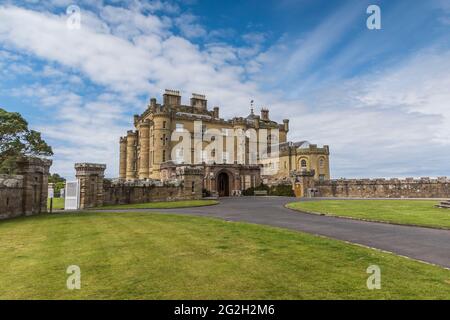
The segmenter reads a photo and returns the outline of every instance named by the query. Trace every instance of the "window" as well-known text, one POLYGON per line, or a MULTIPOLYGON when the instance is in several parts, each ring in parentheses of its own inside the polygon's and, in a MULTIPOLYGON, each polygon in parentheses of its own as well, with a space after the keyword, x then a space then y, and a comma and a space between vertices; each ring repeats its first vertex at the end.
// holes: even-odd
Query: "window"
POLYGON ((319 166, 320 168, 324 168, 324 160, 322 157, 319 161, 319 166))
POLYGON ((162 155, 162 162, 165 162, 166 160, 166 152, 167 151, 163 150, 162 155))
POLYGON ((181 123, 176 123, 176 132, 183 132, 184 130, 184 125, 181 123))
POLYGON ((230 136, 231 136, 231 130, 227 128, 222 128, 222 135, 227 137, 230 136))
POLYGON ((319 181, 322 182, 325 180, 325 175, 321 174, 319 176, 319 181))
POLYGON ((287 161, 284 161, 284 169, 287 169, 287 161))
POLYGON ((164 121, 163 122, 163 129, 167 128, 166 127, 166 123, 168 122, 164 121))
POLYGON ((184 163, 184 151, 182 147, 181 148, 177 148, 175 151, 176 155, 176 163, 180 163, 178 164, 184 163))
POLYGON ((163 142, 163 145, 167 144, 166 143, 166 134, 163 134, 162 138, 163 142))
POLYGON ((193 180, 191 183, 191 190, 193 194, 195 191, 195 183, 193 180))
POLYGON ((206 150, 201 150, 201 156, 202 162, 206 162, 208 157, 207 152, 206 150))
POLYGON ((301 168, 307 168, 307 161, 304 159, 302 159, 301 162, 301 168))
POLYGON ((229 163, 230 159, 230 155, 229 152, 224 152, 223 155, 223 163, 225 164, 229 163))

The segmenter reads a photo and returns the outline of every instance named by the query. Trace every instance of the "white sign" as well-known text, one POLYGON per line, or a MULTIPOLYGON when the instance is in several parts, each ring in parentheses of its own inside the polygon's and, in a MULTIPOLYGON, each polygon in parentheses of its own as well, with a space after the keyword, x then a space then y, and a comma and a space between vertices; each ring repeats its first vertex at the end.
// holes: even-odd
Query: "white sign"
POLYGON ((53 188, 49 188, 48 191, 48 198, 54 198, 54 189, 53 188))

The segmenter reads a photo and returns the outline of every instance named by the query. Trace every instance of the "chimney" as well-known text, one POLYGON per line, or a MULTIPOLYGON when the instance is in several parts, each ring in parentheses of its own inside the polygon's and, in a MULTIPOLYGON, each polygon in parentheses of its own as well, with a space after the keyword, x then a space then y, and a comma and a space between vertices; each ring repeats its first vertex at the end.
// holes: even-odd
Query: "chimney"
POLYGON ((213 114, 214 118, 218 119, 219 117, 219 106, 218 108, 217 106, 213 108, 213 114))
POLYGON ((163 104, 166 106, 177 106, 181 105, 181 96, 180 91, 174 90, 166 89, 164 94, 163 97, 163 104))
POLYGON ((206 111, 207 109, 207 103, 206 96, 204 95, 193 93, 192 92, 192 96, 190 100, 191 102, 191 106, 199 110, 200 111, 206 111))
POLYGON ((157 102, 156 98, 151 98, 150 101, 150 107, 152 108, 156 108, 156 104, 157 102))
POLYGON ((287 132, 289 131, 289 119, 283 119, 284 127, 284 131, 287 132))
POLYGON ((261 119, 264 120, 269 120, 269 110, 265 108, 262 108, 261 111, 261 119))

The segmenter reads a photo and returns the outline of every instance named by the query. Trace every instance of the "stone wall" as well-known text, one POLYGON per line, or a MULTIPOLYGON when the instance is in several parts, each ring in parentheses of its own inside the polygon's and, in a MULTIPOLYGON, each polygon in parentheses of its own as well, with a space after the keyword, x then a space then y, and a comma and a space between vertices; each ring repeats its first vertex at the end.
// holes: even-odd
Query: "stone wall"
POLYGON ((21 176, 0 175, 0 219, 3 219, 18 216, 22 214, 23 186, 23 177, 21 176))
POLYGON ((320 182, 315 182, 315 187, 318 191, 318 195, 322 197, 349 197, 372 198, 450 198, 450 179, 443 177, 435 179, 425 178, 415 179, 411 178, 403 179, 346 179, 332 180, 320 182))
POLYGON ((201 186, 196 188, 194 186, 194 192, 192 192, 192 184, 184 182, 179 184, 155 184, 148 182, 142 182, 138 181, 134 182, 111 182, 105 179, 103 195, 103 205, 128 204, 143 203, 159 201, 190 200, 197 199, 201 199, 202 195, 202 191, 201 186))
POLYGON ((22 158, 17 163, 17 171, 18 175, 0 175, 0 219, 5 219, 19 216, 39 214, 47 212, 48 175, 51 161, 37 158, 22 158))
POLYGON ((76 176, 80 183, 80 209, 98 207, 105 205, 126 204, 131 204, 161 201, 188 200, 201 199, 202 195, 202 186, 204 171, 199 169, 186 166, 177 168, 170 180, 164 181, 148 179, 143 180, 127 181, 123 179, 113 180, 104 179, 104 172, 107 165, 88 163, 80 163, 75 164, 76 176))

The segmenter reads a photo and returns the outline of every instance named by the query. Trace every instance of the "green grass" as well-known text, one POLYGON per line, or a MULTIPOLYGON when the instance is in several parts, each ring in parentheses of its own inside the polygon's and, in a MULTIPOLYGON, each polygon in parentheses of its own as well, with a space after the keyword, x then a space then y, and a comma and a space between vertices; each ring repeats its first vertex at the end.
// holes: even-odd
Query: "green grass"
POLYGON ((154 202, 135 204, 113 205, 109 206, 105 206, 98 208, 93 209, 103 209, 107 210, 112 209, 165 209, 178 208, 193 207, 214 205, 220 203, 215 200, 183 200, 181 201, 172 201, 158 202, 154 202))
POLYGON ((321 237, 276 228, 190 216, 141 213, 100 213, 89 212, 46 215, 0 221, 0 299, 9 299, 242 299, 450 299, 450 270, 386 253, 321 237), (368 290, 366 286, 366 268, 374 264, 381 268, 381 290, 368 290), (66 285, 67 275, 66 270, 69 265, 78 265, 81 269, 81 290, 67 290, 66 285))
POLYGON ((433 207, 440 202, 431 200, 323 200, 321 201, 309 201, 290 203, 286 207, 307 212, 317 213, 377 221, 404 224, 441 228, 450 228, 450 210, 433 207))
MULTIPOLYGON (((53 198, 53 209, 64 209, 64 198, 53 198)), ((50 199, 47 199, 47 208, 50 208, 50 199)))

